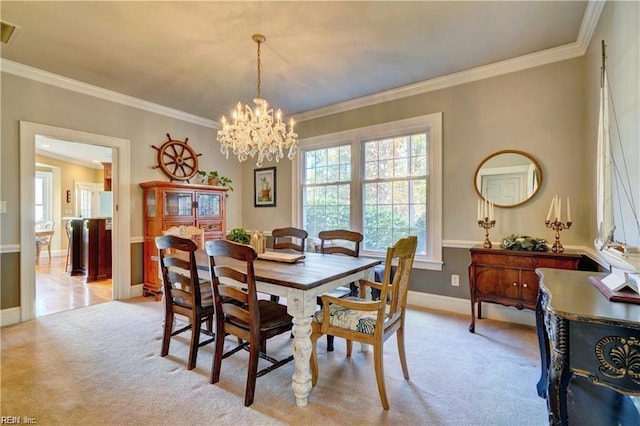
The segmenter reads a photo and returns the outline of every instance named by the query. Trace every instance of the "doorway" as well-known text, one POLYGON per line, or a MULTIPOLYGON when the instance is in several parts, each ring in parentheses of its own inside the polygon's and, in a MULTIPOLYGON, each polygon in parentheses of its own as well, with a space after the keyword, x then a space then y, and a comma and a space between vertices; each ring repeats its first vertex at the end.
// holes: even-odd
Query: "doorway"
POLYGON ((111 301, 129 298, 131 294, 130 231, 130 141, 124 139, 22 121, 20 125, 20 207, 21 211, 20 236, 21 245, 20 268, 20 296, 21 322, 35 318, 36 295, 35 284, 35 204, 35 155, 36 137, 41 136, 56 139, 101 146, 111 148, 113 153, 111 176, 112 174, 113 210, 112 224, 113 270, 111 293, 111 301))
MULTIPOLYGON (((81 250, 71 251, 72 221, 82 218, 107 217, 111 220, 112 213, 111 170, 113 149, 108 147, 56 139, 36 135, 35 223, 36 229, 35 292, 35 317, 105 302, 112 300, 111 256, 103 257, 108 264, 108 275, 89 281, 85 275, 71 269, 74 254, 80 258, 84 255, 81 250), (41 230, 45 227, 50 227, 52 234, 41 230)), ((76 232, 83 233, 82 227, 77 227, 76 232)), ((108 253, 112 253, 112 246, 108 244, 108 253)), ((76 264, 83 260, 76 258, 76 264)))

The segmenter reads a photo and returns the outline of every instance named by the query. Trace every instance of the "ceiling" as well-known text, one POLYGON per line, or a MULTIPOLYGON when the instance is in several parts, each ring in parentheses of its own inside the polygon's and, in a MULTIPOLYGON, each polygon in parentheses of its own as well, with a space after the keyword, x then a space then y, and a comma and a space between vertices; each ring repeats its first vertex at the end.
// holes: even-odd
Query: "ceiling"
POLYGON ((295 2, 247 1, 130 2, 58 1, 3 1, 1 7, 2 19, 20 27, 17 37, 2 47, 1 58, 218 122, 239 101, 249 104, 256 94, 256 45, 250 38, 257 31, 268 39, 262 48, 262 94, 273 106, 282 108, 287 116, 317 109, 466 70, 577 42, 587 7, 586 1, 419 1, 295 2))
MULTIPOLYGON (((523 56, 576 42, 588 7, 586 1, 443 1, 272 2, 268 1, 106 2, 82 1, 62 2, 3 1, 1 9, 2 20, 18 26, 19 30, 10 43, 1 45, 1 58, 216 122, 239 102, 250 103, 257 91, 256 45, 250 37, 258 31, 268 39, 262 47, 262 94, 272 106, 282 108, 286 115, 300 114, 501 61, 523 56)), ((111 149, 42 140, 36 143, 36 151, 62 158, 72 158, 91 167, 102 167, 95 161, 110 162, 111 149)))

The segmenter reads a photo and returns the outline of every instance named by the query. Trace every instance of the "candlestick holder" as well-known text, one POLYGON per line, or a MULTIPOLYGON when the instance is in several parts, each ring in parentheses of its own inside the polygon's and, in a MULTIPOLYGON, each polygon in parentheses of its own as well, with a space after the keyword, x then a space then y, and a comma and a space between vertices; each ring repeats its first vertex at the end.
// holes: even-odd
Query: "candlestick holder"
POLYGON ((483 217, 485 218, 477 221, 478 225, 485 230, 485 239, 483 245, 484 248, 491 248, 492 244, 489 238, 489 229, 495 226, 496 222, 495 220, 491 220, 487 217, 483 217))
POLYGON ((555 219, 554 221, 546 220, 545 223, 546 227, 555 230, 555 241, 552 247, 552 252, 560 252, 560 253, 564 252, 564 248, 560 240, 560 231, 571 228, 572 222, 570 221, 564 223, 555 219))

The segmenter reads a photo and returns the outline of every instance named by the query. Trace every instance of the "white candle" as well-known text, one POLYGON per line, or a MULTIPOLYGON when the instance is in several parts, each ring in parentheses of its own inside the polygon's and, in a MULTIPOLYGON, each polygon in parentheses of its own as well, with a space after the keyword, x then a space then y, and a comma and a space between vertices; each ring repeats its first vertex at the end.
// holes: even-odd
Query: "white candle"
POLYGON ((571 219, 570 200, 569 197, 567 197, 567 221, 569 222, 573 221, 571 219))
POLYGON ((484 209, 483 218, 486 218, 488 221, 489 211, 489 203, 488 199, 485 198, 484 209))
POLYGON ((547 216, 546 217, 546 221, 550 221, 551 215, 554 205, 554 198, 552 198, 552 201, 551 201, 547 216))
POLYGON ((492 201, 490 201, 490 220, 494 221, 494 202, 492 201))
POLYGON ((562 210, 561 204, 561 200, 562 199, 558 198, 558 221, 560 222, 562 221, 561 216, 561 208, 562 210))
POLYGON ((555 221, 558 221, 558 216, 559 212, 558 207, 558 198, 557 193, 554 198, 554 216, 555 221))

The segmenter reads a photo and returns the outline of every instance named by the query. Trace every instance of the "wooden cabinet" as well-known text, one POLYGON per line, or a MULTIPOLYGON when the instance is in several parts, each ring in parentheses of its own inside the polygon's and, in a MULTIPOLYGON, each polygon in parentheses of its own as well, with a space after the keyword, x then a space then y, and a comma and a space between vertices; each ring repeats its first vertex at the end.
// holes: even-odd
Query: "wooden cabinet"
POLYGON ((535 310, 538 292, 538 278, 535 268, 551 268, 573 270, 578 270, 584 262, 582 255, 576 252, 566 251, 562 253, 521 251, 487 248, 476 246, 470 249, 471 257, 471 262, 469 266, 469 277, 471 308, 471 324, 469 328, 471 332, 475 332, 475 306, 477 302, 477 316, 480 320, 482 316, 481 302, 491 302, 523 309, 535 310))
POLYGON ((112 191, 112 163, 108 163, 104 162, 102 163, 103 167, 103 174, 104 172, 103 183, 104 191, 112 191))
POLYGON ((154 259, 157 255, 157 250, 154 237, 162 235, 162 231, 174 226, 191 225, 205 229, 205 240, 224 239, 226 234, 225 206, 226 192, 229 188, 204 185, 156 181, 140 183, 143 189, 144 219, 144 278, 143 295, 159 295, 161 290, 161 283, 158 273, 158 264, 154 259))
POLYGON ((84 224, 83 235, 84 267, 85 281, 90 282, 106 280, 112 277, 112 218, 93 218, 83 220, 84 224))
POLYGON ((112 218, 74 218, 69 220, 70 235, 70 250, 71 264, 69 272, 70 275, 84 275, 84 282, 90 282, 106 280, 112 277, 112 218))

